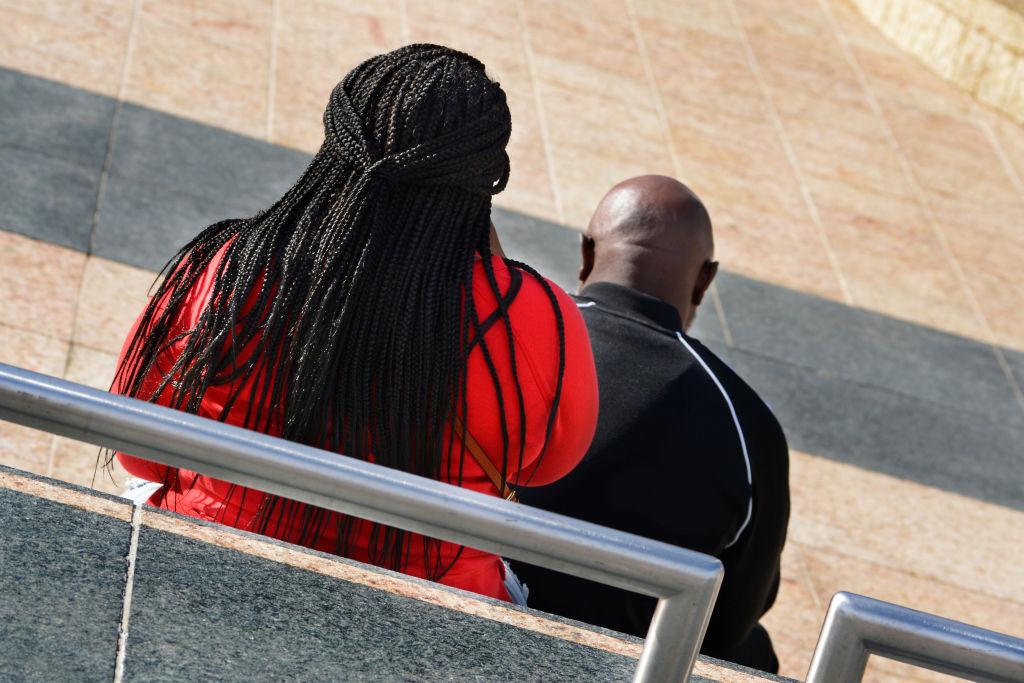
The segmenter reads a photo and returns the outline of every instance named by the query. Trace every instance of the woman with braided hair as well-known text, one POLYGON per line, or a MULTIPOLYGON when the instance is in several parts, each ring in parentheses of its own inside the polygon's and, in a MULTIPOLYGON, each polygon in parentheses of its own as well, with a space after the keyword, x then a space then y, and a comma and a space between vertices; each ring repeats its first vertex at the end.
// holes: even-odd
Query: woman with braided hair
MULTIPOLYGON (((221 221, 205 229, 166 265, 166 277, 125 341, 113 390, 120 393, 497 496, 514 486, 545 485, 567 474, 580 461, 593 436, 597 410, 596 378, 588 338, 580 315, 569 296, 524 265, 508 261, 492 248, 491 197, 503 189, 509 177, 508 141, 512 124, 504 93, 475 58, 441 46, 412 45, 370 59, 352 70, 334 90, 324 116, 325 142, 304 173, 279 201, 253 217, 221 221)), ((160 485, 148 503, 507 600, 500 558, 118 453, 127 472, 160 485)))

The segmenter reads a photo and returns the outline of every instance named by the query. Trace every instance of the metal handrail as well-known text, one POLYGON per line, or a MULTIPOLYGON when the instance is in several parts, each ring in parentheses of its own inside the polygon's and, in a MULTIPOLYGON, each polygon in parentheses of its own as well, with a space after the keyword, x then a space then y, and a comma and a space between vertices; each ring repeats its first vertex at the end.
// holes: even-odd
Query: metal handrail
POLYGON ((705 633, 723 573, 721 561, 700 553, 592 524, 337 454, 3 364, 0 364, 0 419, 99 445, 298 501, 475 548, 659 598, 633 681, 655 682, 688 680, 705 633))
POLYGON ((807 676, 807 683, 855 683, 862 679, 869 655, 873 654, 905 662, 952 675, 968 677, 974 680, 1020 683, 1024 680, 1024 640, 863 596, 840 591, 832 598, 807 676))

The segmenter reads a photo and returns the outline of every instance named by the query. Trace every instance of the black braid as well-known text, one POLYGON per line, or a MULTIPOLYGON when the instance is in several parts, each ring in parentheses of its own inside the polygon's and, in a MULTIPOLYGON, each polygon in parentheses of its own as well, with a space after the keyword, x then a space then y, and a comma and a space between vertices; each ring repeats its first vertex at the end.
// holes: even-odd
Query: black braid
MULTIPOLYGON (((498 290, 489 247, 491 196, 504 189, 510 163, 505 148, 512 128, 505 94, 476 59, 443 46, 415 44, 368 60, 352 70, 334 90, 324 115, 325 142, 294 186, 269 208, 250 218, 224 220, 205 229, 174 256, 162 271, 166 276, 143 315, 117 374, 125 394, 152 401, 166 390, 171 407, 196 414, 210 386, 235 386, 219 418, 226 420, 247 380, 254 380, 243 422, 248 427, 435 479, 440 478, 446 461, 453 480, 461 484, 466 446, 450 432, 452 415, 468 416, 466 369, 469 350, 479 343, 498 396, 503 443, 502 468, 507 477, 510 441, 504 412, 506 403, 483 332, 500 321, 515 363, 508 299, 498 290), (210 297, 190 331, 171 339, 192 291, 222 248, 210 297), (482 257, 488 285, 498 302, 497 316, 480 321, 473 303, 471 282, 476 254, 482 257), (183 346, 170 367, 157 367, 157 359, 173 342, 183 346), (160 377, 156 391, 142 393, 145 378, 160 377)), ((296 524, 302 544, 315 545, 330 517, 337 524, 339 554, 346 554, 364 522, 243 489, 243 495, 263 495, 252 530, 274 535, 296 524)), ((411 554, 408 533, 373 523, 370 535, 370 561, 400 570, 411 554)), ((555 296, 541 278, 554 308, 561 343, 558 383, 545 438, 545 451, 560 398, 565 357, 563 324, 555 296)), ((436 540, 424 539, 424 563, 432 579, 445 573, 436 540)), ((521 448, 525 441, 526 409, 517 379, 515 406, 519 410, 521 448)))

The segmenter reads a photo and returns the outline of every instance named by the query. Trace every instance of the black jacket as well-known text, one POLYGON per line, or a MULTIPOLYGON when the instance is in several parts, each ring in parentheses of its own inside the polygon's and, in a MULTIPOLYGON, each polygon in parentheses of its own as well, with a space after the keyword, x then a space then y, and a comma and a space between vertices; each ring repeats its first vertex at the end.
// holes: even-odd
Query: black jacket
MULTIPOLYGON (((550 486, 520 489, 521 502, 713 555, 721 559, 726 572, 702 651, 713 656, 773 672, 779 667, 767 634, 756 622, 773 604, 778 587, 780 560, 789 515, 788 450, 783 431, 769 408, 739 376, 699 342, 682 334, 679 315, 673 306, 634 290, 609 283, 596 283, 585 288, 577 300, 588 327, 596 363, 600 396, 598 429, 588 454, 572 473, 550 486)), ((653 615, 656 599, 516 562, 513 569, 529 587, 531 607, 643 637, 653 615)))

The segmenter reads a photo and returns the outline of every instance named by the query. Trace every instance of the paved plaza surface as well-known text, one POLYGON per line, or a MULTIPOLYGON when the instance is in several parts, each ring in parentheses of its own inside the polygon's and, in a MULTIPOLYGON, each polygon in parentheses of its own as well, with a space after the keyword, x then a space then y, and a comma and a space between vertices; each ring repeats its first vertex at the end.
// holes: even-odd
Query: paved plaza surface
MULTIPOLYGON (((767 398, 787 432, 792 450, 793 509, 779 601, 766 618, 786 675, 803 677, 829 597, 838 590, 858 592, 1024 637, 1024 128, 970 99, 891 44, 845 0, 750 0, 547 2, 286 2, 109 0, 101 2, 0 3, 0 360, 106 389, 122 342, 160 266, 183 242, 214 220, 253 213, 288 188, 322 140, 322 114, 331 86, 361 59, 411 41, 443 42, 481 57, 509 94, 513 118, 510 188, 496 198, 495 221, 511 255, 525 259, 569 290, 575 286, 578 235, 603 192, 616 181, 642 172, 676 175, 708 202, 723 270, 694 331, 767 398)), ((95 470, 95 448, 0 423, 0 463, 109 492, 122 482, 95 470)), ((867 680, 940 680, 937 676, 873 659, 867 680)))

